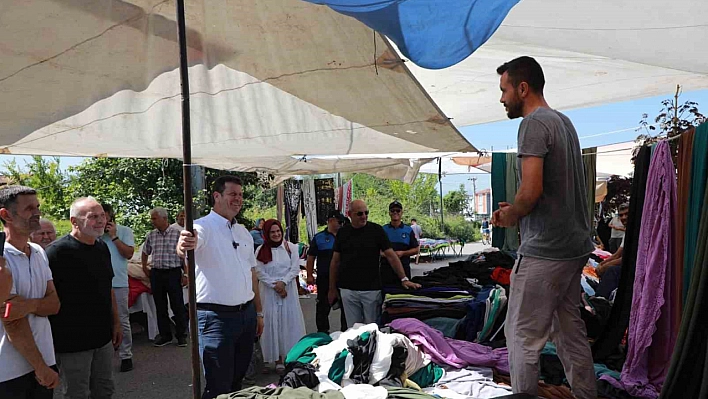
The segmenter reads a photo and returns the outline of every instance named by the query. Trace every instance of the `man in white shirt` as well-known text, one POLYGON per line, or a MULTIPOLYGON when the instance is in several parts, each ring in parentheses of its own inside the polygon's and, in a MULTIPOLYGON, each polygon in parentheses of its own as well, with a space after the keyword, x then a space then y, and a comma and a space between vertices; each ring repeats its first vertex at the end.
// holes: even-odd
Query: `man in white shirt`
POLYGON ((609 226, 611 229, 611 234, 609 244, 609 252, 615 254, 620 247, 620 245, 623 241, 626 229, 626 224, 628 217, 629 210, 629 206, 626 202, 625 204, 620 205, 618 215, 614 217, 609 224, 609 226))
POLYGON ((196 265, 195 271, 200 353, 204 368, 206 383, 203 399, 212 399, 219 395, 240 390, 252 355, 255 338, 263 332, 263 317, 258 288, 258 278, 253 269, 256 265, 253 240, 248 230, 236 222, 235 218, 241 209, 243 200, 242 181, 236 176, 221 176, 214 182, 212 191, 213 209, 208 215, 194 222, 194 235, 188 231, 182 231, 177 247, 178 254, 183 257, 190 250, 194 250, 196 265))
POLYGON ((8 186, 0 190, 0 216, 7 236, 3 253, 7 269, 11 272, 14 282, 8 299, 0 308, 0 316, 2 320, 0 327, 0 398, 6 399, 21 398, 52 398, 53 390, 59 383, 59 376, 57 372, 51 328, 48 316, 56 314, 59 310, 60 305, 46 255, 41 246, 28 242, 30 233, 40 228, 40 218, 39 203, 34 189, 21 186, 8 186))

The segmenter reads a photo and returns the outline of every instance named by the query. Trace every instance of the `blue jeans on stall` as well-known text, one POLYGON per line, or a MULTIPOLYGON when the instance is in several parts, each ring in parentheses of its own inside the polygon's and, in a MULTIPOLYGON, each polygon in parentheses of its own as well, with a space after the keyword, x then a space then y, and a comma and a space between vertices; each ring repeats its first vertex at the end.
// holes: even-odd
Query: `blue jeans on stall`
POLYGON ((206 383, 205 389, 202 399, 211 399, 221 394, 228 394, 242 389, 242 381, 248 369, 253 351, 257 325, 256 312, 252 302, 239 311, 212 309, 208 310, 200 309, 200 304, 197 304, 197 311, 200 354, 204 368, 206 383))

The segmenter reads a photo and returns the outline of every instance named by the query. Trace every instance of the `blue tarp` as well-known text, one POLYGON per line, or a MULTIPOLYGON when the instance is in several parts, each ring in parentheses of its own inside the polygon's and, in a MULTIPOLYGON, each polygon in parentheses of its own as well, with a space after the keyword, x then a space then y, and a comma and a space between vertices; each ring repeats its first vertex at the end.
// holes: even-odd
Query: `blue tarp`
POLYGON ((405 56, 423 68, 439 69, 451 66, 465 59, 489 39, 499 26, 510 10, 520 0, 304 0, 312 3, 326 5, 340 13, 354 18, 391 39, 405 56))

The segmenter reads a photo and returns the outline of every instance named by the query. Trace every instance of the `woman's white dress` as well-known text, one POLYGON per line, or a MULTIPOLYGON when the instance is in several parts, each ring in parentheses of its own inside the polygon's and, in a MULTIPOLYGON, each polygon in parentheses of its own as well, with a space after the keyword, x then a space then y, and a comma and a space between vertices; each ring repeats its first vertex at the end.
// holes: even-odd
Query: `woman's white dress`
POLYGON ((295 279, 300 270, 297 246, 284 240, 282 245, 272 249, 273 260, 267 264, 257 261, 256 271, 259 279, 259 287, 264 316, 264 331, 261 338, 261 346, 265 362, 275 362, 280 356, 284 359, 290 350, 305 334, 305 324, 299 300, 297 283, 295 279), (284 282, 286 286, 287 296, 282 299, 273 288, 278 281, 284 282), (290 245, 291 255, 286 250, 284 245, 290 245))

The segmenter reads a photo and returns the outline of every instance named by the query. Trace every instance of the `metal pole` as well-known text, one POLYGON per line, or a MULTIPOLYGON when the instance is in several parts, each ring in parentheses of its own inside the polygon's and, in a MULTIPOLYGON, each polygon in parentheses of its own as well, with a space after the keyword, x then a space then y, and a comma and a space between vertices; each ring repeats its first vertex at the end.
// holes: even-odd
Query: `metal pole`
POLYGON ((438 158, 439 166, 438 176, 439 178, 440 200, 440 204, 441 226, 441 230, 444 236, 445 235, 444 214, 443 192, 442 181, 442 158, 438 158))
MULTIPOLYGON (((189 93, 189 83, 184 0, 176 0, 180 59, 180 74, 182 105, 181 109, 182 117, 183 170, 184 207, 185 211, 185 229, 193 233, 193 199, 192 195, 191 150, 190 112, 189 93)), ((192 368, 192 399, 201 399, 201 366, 198 343, 198 331, 196 310, 195 263, 194 251, 188 251, 186 258, 188 263, 188 279, 190 340, 192 368)))

